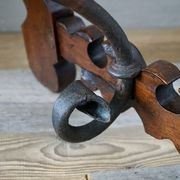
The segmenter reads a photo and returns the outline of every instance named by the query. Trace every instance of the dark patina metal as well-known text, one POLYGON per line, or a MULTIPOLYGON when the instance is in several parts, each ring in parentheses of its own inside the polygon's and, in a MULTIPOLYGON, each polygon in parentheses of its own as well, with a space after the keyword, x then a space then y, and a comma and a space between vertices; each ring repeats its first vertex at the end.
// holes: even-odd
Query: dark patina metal
POLYGON ((131 95, 131 87, 132 85, 130 81, 123 83, 127 86, 123 88, 129 91, 126 91, 126 96, 125 94, 121 95, 116 92, 112 100, 109 104, 104 100, 100 97, 95 94, 80 81, 76 81, 73 83, 63 91, 58 99, 55 104, 53 110, 53 125, 57 134, 63 139, 69 142, 81 142, 89 140, 95 137, 100 134, 111 125, 114 121, 119 115, 121 113, 127 109, 127 102, 131 95), (94 118, 93 121, 85 125, 79 127, 75 127, 69 124, 69 118, 72 113, 76 108, 80 111, 94 118))

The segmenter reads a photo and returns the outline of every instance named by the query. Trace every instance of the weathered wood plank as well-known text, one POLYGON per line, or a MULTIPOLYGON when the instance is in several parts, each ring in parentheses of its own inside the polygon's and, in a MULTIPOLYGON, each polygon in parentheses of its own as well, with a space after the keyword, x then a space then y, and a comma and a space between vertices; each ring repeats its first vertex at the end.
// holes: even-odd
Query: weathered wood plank
POLYGON ((163 180, 176 180, 180 179, 180 170, 179 172, 180 166, 168 166, 166 167, 147 168, 132 169, 130 170, 124 170, 104 172, 98 172, 91 175, 90 178, 92 180, 120 180, 118 179, 125 180, 129 179, 132 180, 163 180))
POLYGON ((106 170, 110 170, 122 168, 147 167, 154 167, 168 165, 180 164, 180 157, 173 146, 169 141, 160 141, 152 138, 144 133, 142 127, 130 127, 126 128, 115 128, 107 130, 104 134, 89 142, 78 144, 69 144, 57 139, 53 132, 30 134, 25 133, 21 134, 0 134, 0 179, 55 179, 85 179, 85 175, 95 171, 106 170))

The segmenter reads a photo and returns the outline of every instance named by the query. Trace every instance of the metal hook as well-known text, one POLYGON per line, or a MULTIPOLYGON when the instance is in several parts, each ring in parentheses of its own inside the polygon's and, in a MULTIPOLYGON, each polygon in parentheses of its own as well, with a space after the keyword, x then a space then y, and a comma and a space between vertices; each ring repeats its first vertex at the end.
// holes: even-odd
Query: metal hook
MULTIPOLYGON (((116 94, 110 104, 109 104, 104 100, 100 97, 95 94, 91 91, 80 81, 75 81, 65 89, 57 100, 54 106, 53 111, 52 119, 54 128, 59 137, 66 141, 74 143, 86 141, 91 139, 102 133, 106 129, 111 125, 120 113, 124 111, 129 98, 129 94, 127 91, 127 96, 123 96, 116 94), (93 121, 83 126, 77 127, 71 126, 69 123, 69 118, 75 108, 93 117, 94 119, 93 121)), ((130 84, 126 83, 127 84, 127 88, 130 87, 130 84)))

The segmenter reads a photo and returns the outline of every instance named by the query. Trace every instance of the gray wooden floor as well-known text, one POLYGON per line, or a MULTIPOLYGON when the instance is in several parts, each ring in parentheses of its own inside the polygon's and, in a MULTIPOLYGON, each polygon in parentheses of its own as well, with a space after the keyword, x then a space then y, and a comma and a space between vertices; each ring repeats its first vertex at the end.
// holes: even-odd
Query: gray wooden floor
POLYGON ((91 180, 180 180, 180 165, 178 166, 174 166, 150 168, 132 169, 126 170, 112 171, 106 172, 108 171, 93 173, 90 177, 91 180))

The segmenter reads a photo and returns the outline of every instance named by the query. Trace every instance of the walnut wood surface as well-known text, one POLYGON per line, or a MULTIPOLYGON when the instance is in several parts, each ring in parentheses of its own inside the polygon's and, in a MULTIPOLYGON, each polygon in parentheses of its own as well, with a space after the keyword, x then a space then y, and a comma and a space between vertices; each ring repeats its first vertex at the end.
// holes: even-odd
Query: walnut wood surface
POLYGON ((180 72, 178 68, 171 64, 165 61, 159 61, 154 63, 142 71, 142 72, 136 80, 135 91, 135 95, 136 103, 135 107, 142 120, 145 127, 146 132, 156 138, 161 139, 169 139, 173 141, 178 151, 180 152, 180 97, 171 89, 166 95, 164 91, 162 91, 158 95, 158 88, 162 88, 168 87, 180 77, 180 72), (158 96, 163 96, 163 103, 167 107, 163 107, 160 102, 158 102, 158 96), (175 103, 175 108, 174 106, 175 103))
POLYGON ((75 66, 65 61, 62 57, 60 53, 57 48, 56 32, 55 25, 57 18, 60 18, 61 16, 72 15, 73 13, 72 11, 56 4, 49 0, 24 0, 27 10, 27 17, 25 21, 22 26, 25 44, 28 57, 29 64, 32 70, 39 81, 47 87, 53 91, 57 92, 64 88, 65 86, 73 81, 75 77, 75 66))

